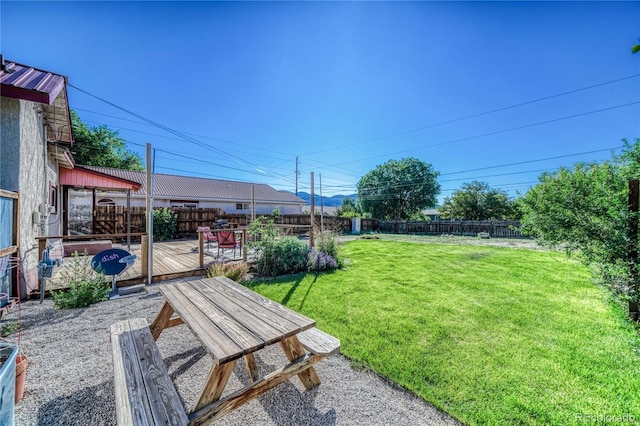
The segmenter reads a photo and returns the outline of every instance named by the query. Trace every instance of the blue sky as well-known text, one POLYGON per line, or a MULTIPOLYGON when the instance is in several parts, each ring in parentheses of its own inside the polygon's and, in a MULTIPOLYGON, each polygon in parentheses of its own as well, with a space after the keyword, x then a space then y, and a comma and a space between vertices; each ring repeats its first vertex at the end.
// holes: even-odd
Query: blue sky
POLYGON ((630 54, 640 35, 640 2, 122 2, 0 2, 0 47, 5 58, 68 76, 70 105, 90 125, 104 124, 119 131, 132 150, 144 156, 144 144, 150 142, 156 150, 156 172, 267 183, 279 189, 295 191, 295 160, 299 158, 299 191, 310 191, 310 171, 315 173, 316 193, 321 174, 324 195, 353 193, 359 177, 388 160, 412 156, 431 164, 441 174, 442 198, 468 181, 481 180, 510 193, 525 192, 541 172, 583 161, 598 161, 610 158, 612 149, 622 146, 621 140, 640 138, 640 54, 630 54), (154 127, 121 110, 129 110, 160 125, 154 127))

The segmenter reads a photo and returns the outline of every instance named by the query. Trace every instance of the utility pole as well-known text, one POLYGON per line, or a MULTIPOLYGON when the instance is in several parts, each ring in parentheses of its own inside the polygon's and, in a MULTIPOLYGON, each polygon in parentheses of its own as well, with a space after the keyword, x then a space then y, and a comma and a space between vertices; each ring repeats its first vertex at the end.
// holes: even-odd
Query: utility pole
POLYGON ((323 219, 324 215, 323 202, 322 181, 321 174, 319 174, 320 194, 320 202, 321 222, 321 238, 324 238, 324 226, 323 219))
POLYGON ((148 284, 151 284, 153 275, 153 197, 153 155, 151 143, 147 143, 146 148, 146 225, 148 246, 147 259, 147 276, 148 284))
POLYGON ((298 165, 298 156, 296 156, 296 161, 295 178, 295 182, 296 187, 295 192, 296 196, 298 196, 298 178, 299 174, 298 165))
POLYGON ((310 193, 310 223, 309 240, 309 244, 310 248, 314 248, 314 237, 315 215, 314 184, 314 172, 311 172, 310 175, 311 186, 310 193))

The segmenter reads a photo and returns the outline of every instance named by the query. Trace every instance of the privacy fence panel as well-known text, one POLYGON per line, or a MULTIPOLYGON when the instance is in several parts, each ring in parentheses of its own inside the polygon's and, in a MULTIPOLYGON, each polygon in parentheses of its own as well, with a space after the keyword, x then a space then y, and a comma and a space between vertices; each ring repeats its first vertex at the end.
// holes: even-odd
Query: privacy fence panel
MULTIPOLYGON (((376 232, 406 234, 476 236, 485 232, 489 237, 512 238, 518 238, 523 237, 519 230, 520 225, 519 221, 475 221, 453 220, 415 221, 384 221, 362 218, 361 223, 360 233, 376 232)), ((206 226, 215 227, 216 221, 226 220, 231 228, 236 228, 246 226, 250 223, 250 216, 243 214, 229 214, 218 208, 170 208, 177 216, 177 226, 176 237, 195 237, 198 226, 206 226)), ((127 216, 126 207, 120 206, 95 206, 95 219, 96 233, 103 234, 127 233, 127 216)), ((295 234, 302 234, 307 233, 311 224, 311 216, 306 214, 298 215, 283 215, 273 218, 277 225, 285 228, 289 226, 293 228, 295 234)), ((322 221, 325 229, 337 232, 350 233, 352 229, 352 219, 332 216, 325 216, 322 221)), ((145 231, 145 207, 131 207, 131 233, 141 232, 145 231)), ((320 215, 315 215, 315 226, 318 231, 321 224, 320 215)))
POLYGON ((472 236, 485 235, 496 238, 519 238, 524 237, 520 231, 520 221, 481 221, 459 220, 435 220, 433 221, 379 221, 378 226, 378 231, 386 233, 409 234, 442 235, 472 236))

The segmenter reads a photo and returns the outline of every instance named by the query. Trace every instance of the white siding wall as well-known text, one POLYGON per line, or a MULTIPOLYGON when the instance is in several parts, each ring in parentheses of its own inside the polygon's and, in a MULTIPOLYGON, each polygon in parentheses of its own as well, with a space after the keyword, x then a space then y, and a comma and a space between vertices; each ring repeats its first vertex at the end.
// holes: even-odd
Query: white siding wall
MULTIPOLYGON (((301 210, 301 206, 296 206, 267 203, 256 203, 256 214, 271 214, 275 208, 278 208, 282 214, 300 214, 301 210)), ((193 201, 200 208, 219 208, 230 214, 251 214, 250 208, 241 210, 236 209, 236 202, 219 202, 193 201)), ((126 194, 122 193, 105 193, 97 196, 97 200, 104 198, 112 199, 118 206, 126 206, 126 194)), ((156 197, 154 200, 154 207, 171 207, 173 203, 169 199, 165 199, 156 197)), ((146 203, 145 198, 133 196, 131 198, 131 207, 145 207, 146 203)), ((189 201, 183 200, 182 202, 186 203, 189 201)))

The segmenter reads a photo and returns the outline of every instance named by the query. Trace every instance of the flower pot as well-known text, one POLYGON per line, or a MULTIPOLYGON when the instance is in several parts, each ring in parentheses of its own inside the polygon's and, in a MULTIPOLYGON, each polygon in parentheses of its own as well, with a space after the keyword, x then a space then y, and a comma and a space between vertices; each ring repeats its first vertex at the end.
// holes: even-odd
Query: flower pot
POLYGON ((16 358, 16 366, 15 389, 15 403, 17 404, 22 398, 24 394, 24 387, 26 376, 27 364, 27 360, 26 356, 22 355, 18 355, 16 358))

